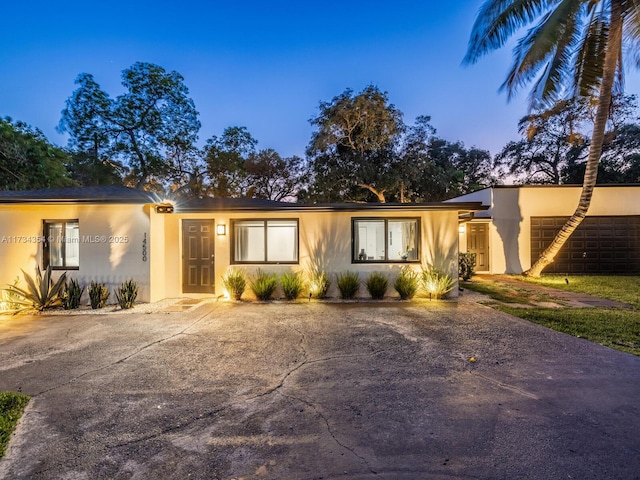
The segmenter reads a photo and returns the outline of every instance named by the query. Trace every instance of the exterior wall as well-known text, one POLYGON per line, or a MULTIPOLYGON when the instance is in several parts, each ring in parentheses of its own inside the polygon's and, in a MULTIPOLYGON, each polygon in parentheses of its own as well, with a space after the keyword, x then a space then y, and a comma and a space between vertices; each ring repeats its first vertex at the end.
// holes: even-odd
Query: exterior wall
MULTIPOLYGON (((531 228, 530 217, 535 216, 569 216, 573 214, 578 204, 582 187, 564 186, 531 186, 515 188, 493 188, 493 202, 491 211, 493 219, 490 231, 490 245, 491 273, 520 273, 531 266, 531 257, 530 238, 531 228)), ((602 186, 595 188, 588 216, 640 215, 640 186, 602 186)))
MULTIPOLYGON (((282 273, 290 271, 308 272, 314 268, 326 271, 333 281, 329 296, 338 296, 334 274, 349 270, 359 272, 363 280, 370 272, 377 271, 393 274, 398 272, 405 263, 364 264, 351 262, 352 218, 420 218, 421 259, 423 264, 429 264, 449 273, 457 282, 458 224, 456 211, 433 212, 429 211, 421 212, 413 211, 403 212, 391 211, 387 213, 378 210, 374 213, 365 211, 344 212, 328 211, 245 212, 177 213, 163 215, 164 231, 155 225, 158 215, 152 214, 152 234, 163 238, 151 240, 154 250, 164 243, 165 251, 161 266, 153 265, 154 291, 152 299, 181 297, 182 291, 182 219, 208 219, 227 226, 227 234, 223 236, 215 235, 215 297, 227 295, 221 281, 231 265, 231 220, 250 219, 299 219, 299 263, 294 265, 254 264, 236 265, 252 276, 258 268, 271 272, 282 273), (163 287, 155 289, 155 280, 162 280, 163 287)), ((407 263, 417 270, 421 268, 421 263, 407 263)), ((368 296, 364 287, 360 295, 368 296)), ((457 295, 457 288, 453 289, 452 295, 457 295)), ((252 293, 248 291, 244 294, 249 298, 252 293)), ((388 294, 395 294, 390 286, 388 294)))
MULTIPOLYGON (((67 205, 14 205, 2 204, 0 210, 0 285, 12 284, 19 276, 24 287, 21 269, 33 276, 37 265, 43 267, 43 220, 61 220, 78 219, 80 239, 79 244, 79 270, 67 270, 67 277, 76 279, 83 285, 88 285, 91 280, 106 283, 111 293, 109 303, 115 302, 114 289, 120 286, 123 281, 134 279, 139 285, 138 300, 150 301, 150 284, 149 255, 143 260, 143 239, 149 236, 149 206, 139 205, 67 205)), ((88 294, 86 289, 82 300, 88 302, 88 294)))

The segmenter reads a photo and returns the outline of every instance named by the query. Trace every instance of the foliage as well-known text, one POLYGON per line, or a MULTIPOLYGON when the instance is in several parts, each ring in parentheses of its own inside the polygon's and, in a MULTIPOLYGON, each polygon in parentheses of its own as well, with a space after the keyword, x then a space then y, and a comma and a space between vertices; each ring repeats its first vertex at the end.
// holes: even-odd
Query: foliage
POLYGON ((306 165, 303 159, 296 156, 283 158, 273 149, 256 150, 257 142, 244 127, 228 127, 220 138, 214 136, 208 140, 205 150, 206 171, 209 184, 208 189, 214 196, 260 198, 278 201, 295 198, 306 177, 306 165))
POLYGON ((255 296, 262 301, 269 301, 276 289, 278 284, 276 274, 266 272, 260 269, 258 269, 254 278, 249 280, 250 287, 255 296))
MULTIPOLYGON (((19 310, 20 306, 19 301, 21 297, 15 293, 15 291, 7 289, 2 289, 0 292, 0 313, 5 312, 14 312, 19 310)), ((19 283, 19 277, 16 277, 13 284, 9 287, 15 288, 19 283)))
POLYGON ((67 101, 59 126, 59 130, 70 134, 70 147, 93 157, 94 164, 98 165, 105 161, 121 161, 128 169, 126 181, 140 188, 144 186, 151 187, 175 175, 181 179, 186 174, 185 159, 193 158, 188 153, 194 149, 200 124, 197 111, 180 74, 174 71, 168 72, 161 67, 150 63, 138 62, 122 72, 122 83, 126 92, 112 100, 100 87, 91 74, 83 73, 76 80, 78 88, 67 101))
POLYGON ((359 291, 360 285, 360 279, 358 273, 356 272, 347 271, 347 272, 337 275, 337 285, 341 295, 341 299, 353 299, 359 291))
POLYGON ((307 149, 313 175, 313 185, 307 194, 308 198, 323 201, 376 199, 385 202, 385 193, 395 181, 393 163, 394 158, 393 149, 402 128, 402 113, 388 102, 387 94, 371 84, 356 96, 350 88, 333 98, 331 102, 321 102, 318 115, 310 121, 316 129, 307 149))
POLYGON ((419 275, 409 267, 407 265, 401 269, 399 274, 395 279, 393 285, 402 300, 412 299, 415 295, 418 289, 419 275))
POLYGON ((281 286, 286 299, 289 300, 294 300, 299 297, 302 292, 304 288, 304 281, 302 277, 299 272, 288 272, 283 274, 280 280, 281 286))
POLYGON ((115 293, 117 302, 121 309, 129 309, 133 307, 138 294, 138 287, 137 283, 132 279, 122 282, 122 285, 117 289, 115 293))
POLYGON ((430 298, 442 298, 452 290, 454 286, 454 281, 451 276, 438 270, 432 266, 428 266, 423 269, 421 274, 422 288, 428 293, 430 298))
POLYGON ((475 274, 476 258, 476 253, 459 253, 459 275, 464 281, 468 281, 475 274))
POLYGON ((326 298, 327 294, 331 285, 331 281, 328 275, 323 271, 317 271, 313 270, 309 275, 309 284, 310 294, 313 298, 320 299, 326 298))
POLYGON ((91 280, 88 292, 92 309, 103 308, 108 300, 110 293, 108 289, 105 284, 92 281, 91 280))
POLYGON ((27 289, 23 289, 13 285, 8 288, 9 294, 14 296, 15 300, 14 302, 18 307, 17 311, 27 311, 34 310, 39 312, 62 305, 60 295, 66 283, 66 273, 62 274, 57 281, 53 281, 51 267, 48 267, 43 274, 38 265, 36 268, 35 280, 23 270, 24 279, 27 284, 27 289))
POLYGON ((365 283, 368 292, 370 296, 374 299, 383 299, 386 293, 388 286, 388 278, 383 274, 379 272, 372 272, 367 279, 365 283))
POLYGON ((0 392, 0 459, 4 456, 11 436, 31 397, 20 393, 8 392, 0 392))
POLYGON ((0 118, 0 190, 22 190, 67 187, 75 184, 64 167, 69 160, 69 156, 65 151, 52 145, 46 138, 40 130, 34 129, 22 122, 14 122, 8 117, 4 119, 0 118))
POLYGON ((241 270, 229 270, 223 278, 223 284, 225 288, 233 299, 239 301, 246 288, 246 280, 245 273, 241 270))
POLYGON ((62 303, 63 309, 75 309, 79 308, 82 295, 84 291, 84 287, 81 288, 78 282, 74 279, 70 279, 68 283, 63 288, 60 295, 62 303))

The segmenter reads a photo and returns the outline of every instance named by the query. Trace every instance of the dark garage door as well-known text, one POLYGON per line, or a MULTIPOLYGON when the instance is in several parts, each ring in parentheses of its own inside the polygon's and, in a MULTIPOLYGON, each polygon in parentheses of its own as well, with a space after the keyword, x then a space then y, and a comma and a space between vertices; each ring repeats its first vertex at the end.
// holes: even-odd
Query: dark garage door
MULTIPOLYGON (((554 263, 545 268, 544 273, 607 274, 613 273, 622 274, 640 274, 640 216, 617 216, 607 217, 591 216, 586 217, 557 255, 554 263)), ((531 258, 532 264, 550 243, 569 217, 531 217, 531 258)))

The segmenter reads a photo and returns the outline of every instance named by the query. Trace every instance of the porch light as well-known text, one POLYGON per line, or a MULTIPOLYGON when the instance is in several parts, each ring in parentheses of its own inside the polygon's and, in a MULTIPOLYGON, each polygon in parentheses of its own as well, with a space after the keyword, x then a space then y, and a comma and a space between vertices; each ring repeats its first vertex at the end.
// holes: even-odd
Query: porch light
POLYGON ((466 225, 464 224, 460 224, 459 227, 459 233, 465 233, 466 231, 466 225))
POLYGON ((173 213, 174 209, 173 205, 171 204, 159 204, 155 206, 156 212, 157 213, 162 213, 164 214, 173 213))
POLYGON ((224 224, 217 224, 216 229, 216 231, 217 235, 222 236, 226 235, 226 225, 224 224))

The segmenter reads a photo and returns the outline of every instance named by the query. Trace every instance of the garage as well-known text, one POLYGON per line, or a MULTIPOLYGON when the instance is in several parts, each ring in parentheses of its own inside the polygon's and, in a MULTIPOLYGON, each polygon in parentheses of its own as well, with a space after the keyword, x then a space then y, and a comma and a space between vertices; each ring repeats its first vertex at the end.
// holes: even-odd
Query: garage
MULTIPOLYGON (((560 251, 553 263, 545 268, 544 273, 594 274, 640 274, 640 216, 587 216, 560 251)), ((531 260, 533 264, 570 217, 531 217, 531 260)))

